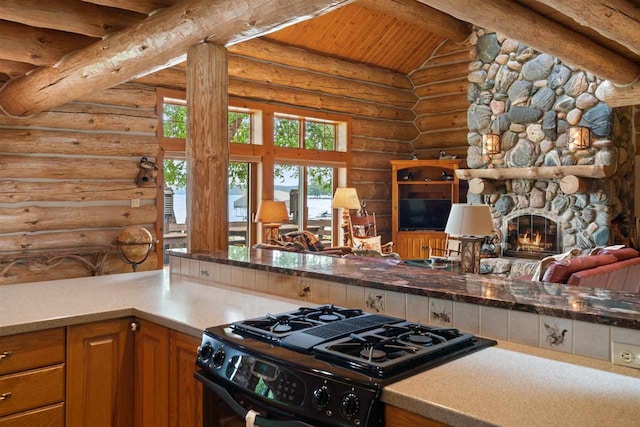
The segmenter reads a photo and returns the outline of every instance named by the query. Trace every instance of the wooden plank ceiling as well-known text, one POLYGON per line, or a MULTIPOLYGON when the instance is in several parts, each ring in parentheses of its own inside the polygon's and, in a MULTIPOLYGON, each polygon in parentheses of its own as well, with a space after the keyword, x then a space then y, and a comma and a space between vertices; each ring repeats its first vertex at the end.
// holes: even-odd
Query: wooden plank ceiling
POLYGON ((324 16, 289 27, 264 37, 269 40, 354 62, 367 64, 407 74, 420 66, 445 38, 409 23, 362 6, 356 2, 324 16))

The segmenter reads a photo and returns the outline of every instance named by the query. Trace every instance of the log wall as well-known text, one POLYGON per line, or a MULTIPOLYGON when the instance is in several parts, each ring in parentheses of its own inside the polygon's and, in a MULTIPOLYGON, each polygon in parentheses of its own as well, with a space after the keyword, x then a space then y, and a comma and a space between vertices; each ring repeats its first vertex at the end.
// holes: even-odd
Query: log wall
MULTIPOLYGON (((416 101, 411 82, 405 76, 363 65, 350 63, 310 53, 300 49, 287 47, 259 40, 253 40, 229 48, 229 94, 232 98, 256 101, 287 107, 294 107, 311 112, 333 113, 348 116, 352 119, 350 146, 352 155, 348 178, 350 185, 357 188, 360 198, 366 201, 368 211, 376 213, 379 233, 383 235, 383 240, 391 237, 391 171, 389 159, 408 159, 413 151, 411 142, 419 135, 414 123, 415 113, 411 110, 416 101)), ((135 82, 152 86, 185 90, 185 70, 181 67, 173 67, 139 79, 135 82)))
MULTIPOLYGON (((25 119, 14 119, 0 114, 0 273, 0 284, 89 276, 92 272, 80 262, 68 257, 51 262, 53 255, 83 253, 96 247, 109 254, 101 265, 103 274, 131 271, 131 267, 121 260, 112 243, 127 225, 142 225, 157 235, 156 187, 140 188, 133 183, 139 171, 138 164, 142 156, 154 161, 158 153, 158 145, 155 133, 158 122, 155 90, 137 85, 128 84, 87 96, 80 100, 25 119), (132 208, 130 199, 140 199, 140 207, 132 208), (21 260, 12 265, 12 258, 21 260)), ((139 270, 155 269, 158 257, 151 255, 139 270)), ((101 262, 101 257, 84 256, 88 261, 101 262)))
POLYGON ((475 49, 467 42, 457 44, 447 41, 436 49, 430 58, 426 60, 420 68, 410 73, 409 77, 415 87, 414 91, 419 100, 413 109, 416 115, 415 123, 420 133, 413 142, 414 151, 420 159, 437 159, 440 151, 444 150, 448 154, 454 154, 461 158, 466 157, 467 145, 467 112, 469 105, 467 98, 467 85, 468 65, 475 57, 475 49))

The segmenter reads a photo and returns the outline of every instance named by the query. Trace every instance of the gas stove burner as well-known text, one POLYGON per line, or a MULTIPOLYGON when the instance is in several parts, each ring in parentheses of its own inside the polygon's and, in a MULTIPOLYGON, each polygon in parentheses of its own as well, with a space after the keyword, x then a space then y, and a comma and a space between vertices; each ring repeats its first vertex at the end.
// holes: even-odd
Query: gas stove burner
POLYGON ((408 341, 414 344, 421 345, 431 345, 433 342, 433 338, 427 335, 417 334, 412 334, 407 337, 408 341))
POLYGON ((283 323, 279 323, 275 325, 274 325, 272 329, 273 332, 283 333, 284 332, 288 332, 292 330, 292 327, 288 324, 283 323))
POLYGON ((332 304, 318 307, 300 307, 299 312, 304 318, 325 323, 329 323, 347 319, 350 318, 363 315, 362 310, 356 309, 348 309, 336 307, 332 304))
POLYGON ((336 314, 322 314, 318 316, 318 319, 324 322, 331 322, 336 321, 342 319, 336 314))
POLYGON ((363 358, 368 360, 379 361, 386 359, 387 355, 386 351, 375 349, 372 347, 370 348, 363 348, 360 352, 360 356, 363 358))

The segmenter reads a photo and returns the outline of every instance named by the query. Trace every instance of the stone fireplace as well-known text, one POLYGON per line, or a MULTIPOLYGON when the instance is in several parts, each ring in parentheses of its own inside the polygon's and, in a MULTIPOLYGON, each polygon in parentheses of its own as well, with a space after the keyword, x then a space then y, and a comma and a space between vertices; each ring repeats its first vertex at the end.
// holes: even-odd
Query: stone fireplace
POLYGON ((502 246, 504 256, 508 256, 537 259, 541 259, 547 256, 563 252, 561 234, 562 229, 557 221, 549 217, 544 211, 537 210, 529 212, 523 211, 518 211, 514 214, 504 218, 504 224, 502 232, 504 240, 502 246))
MULTIPOLYGON (((603 82, 598 77, 504 36, 481 28, 475 28, 471 38, 477 54, 477 60, 469 64, 467 97, 470 104, 467 115, 468 135, 467 163, 472 172, 486 170, 479 186, 470 185, 469 203, 489 203, 498 235, 495 241, 499 254, 522 258, 544 256, 577 248, 585 252, 597 246, 626 242, 632 235, 634 168, 633 122, 631 108, 612 109, 604 103, 600 90, 603 82), (587 148, 572 146, 567 135, 571 126, 589 127, 591 134, 591 146, 587 148), (483 152, 482 136, 489 133, 500 135, 500 150, 496 153, 483 152), (563 179, 572 179, 574 185, 566 185, 563 179)), ((470 175, 468 179, 482 174, 470 175)))

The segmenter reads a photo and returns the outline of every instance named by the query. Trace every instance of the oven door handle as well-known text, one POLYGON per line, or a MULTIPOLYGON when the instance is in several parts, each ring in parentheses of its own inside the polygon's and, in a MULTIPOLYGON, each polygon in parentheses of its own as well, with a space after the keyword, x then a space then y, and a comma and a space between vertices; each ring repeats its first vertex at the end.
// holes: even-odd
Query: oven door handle
MULTIPOLYGON (((222 398, 225 403, 239 416, 243 419, 246 419, 247 413, 250 412, 240 405, 229 393, 226 389, 207 378, 198 372, 193 375, 199 381, 200 381, 222 398)), ((258 415, 255 419, 255 425, 262 427, 313 427, 312 425, 299 421, 289 421, 271 420, 258 415)))

